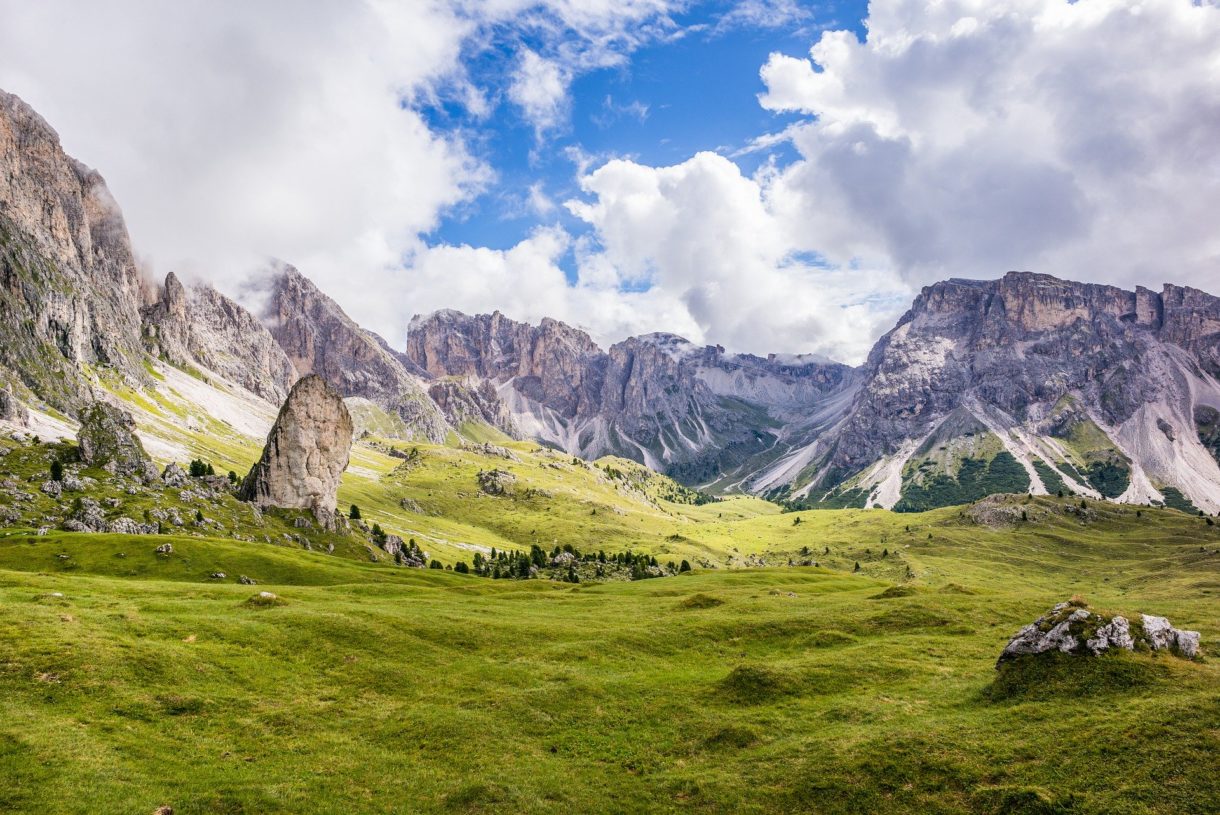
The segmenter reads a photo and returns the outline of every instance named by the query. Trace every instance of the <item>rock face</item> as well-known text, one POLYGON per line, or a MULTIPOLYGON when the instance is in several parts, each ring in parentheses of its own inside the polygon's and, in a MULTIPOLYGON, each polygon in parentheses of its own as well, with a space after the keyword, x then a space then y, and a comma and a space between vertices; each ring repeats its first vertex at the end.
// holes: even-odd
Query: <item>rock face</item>
POLYGON ((239 496, 261 507, 302 508, 311 510, 320 523, 329 527, 334 525, 337 488, 348 463, 352 441, 353 423, 341 397, 327 382, 317 375, 308 375, 294 385, 282 407, 269 435, 262 456, 243 481, 239 496))
POLYGON ((506 405, 501 399, 494 384, 488 380, 448 377, 429 384, 428 395, 443 413, 447 421, 455 428, 460 428, 469 423, 482 423, 490 426, 513 438, 521 438, 522 434, 506 405))
POLYGON ((1197 408, 1220 405, 1220 385, 1215 378, 1220 344, 1220 300, 1197 290, 1166 286, 1161 293, 1063 281, 1044 275, 1013 272, 995 281, 952 280, 926 287, 894 329, 877 342, 861 372, 862 385, 841 424, 801 452, 806 474, 791 483, 791 492, 822 499, 844 484, 858 492, 860 505, 896 506, 910 495, 936 486, 962 486, 961 501, 974 500, 959 472, 964 457, 985 463, 1004 453, 1009 488, 991 491, 1049 492, 1064 488, 1080 494, 1136 502, 1166 501, 1162 488, 1177 489, 1200 509, 1220 511, 1220 467, 1195 430, 1197 408))
POLYGON ((408 369, 406 360, 391 350, 382 338, 360 327, 346 315, 340 307, 293 267, 280 264, 270 281, 270 293, 262 320, 300 374, 317 374, 335 387, 342 396, 366 398, 399 415, 408 429, 409 438, 438 442, 443 441, 449 429, 439 409, 428 396, 420 379, 408 369))
POLYGON ((1197 632, 1176 629, 1163 617, 1141 615, 1141 622, 1134 626, 1127 618, 1117 615, 1111 617, 1090 611, 1080 602, 1057 604, 1051 611, 1015 634, 1003 650, 997 662, 997 668, 1020 657, 1056 652, 1090 656, 1097 656, 1111 649, 1167 651, 1188 659, 1194 659, 1199 653, 1200 637, 1197 632))
POLYGON ((547 318, 537 326, 512 321, 500 314, 469 316, 450 310, 412 319, 405 354, 413 364, 438 380, 430 392, 455 424, 474 416, 515 435, 534 439, 586 458, 618 453, 693 482, 712 481, 749 466, 750 459, 789 434, 800 437, 825 420, 825 404, 855 386, 849 367, 813 358, 763 359, 747 355, 731 355, 716 347, 700 348, 675 335, 659 334, 630 338, 603 352, 586 333, 547 318), (464 390, 454 392, 456 380, 464 390))
POLYGON ((103 468, 115 474, 138 478, 146 482, 158 478, 158 471, 155 464, 145 451, 136 433, 135 423, 131 415, 120 408, 105 402, 97 402, 82 410, 82 422, 78 435, 79 455, 82 462, 90 466, 103 468))
POLYGON ((245 309, 209 286, 199 285, 186 288, 171 271, 167 276, 157 299, 141 310, 144 342, 150 353, 176 365, 197 365, 213 371, 273 403, 281 403, 299 376, 291 361, 263 324, 245 309))
POLYGON ((75 413, 93 399, 81 364, 107 364, 132 381, 142 381, 139 313, 141 283, 122 217, 100 175, 63 153, 57 134, 42 118, 16 96, 0 91, 0 364, 38 396, 63 411, 75 413))

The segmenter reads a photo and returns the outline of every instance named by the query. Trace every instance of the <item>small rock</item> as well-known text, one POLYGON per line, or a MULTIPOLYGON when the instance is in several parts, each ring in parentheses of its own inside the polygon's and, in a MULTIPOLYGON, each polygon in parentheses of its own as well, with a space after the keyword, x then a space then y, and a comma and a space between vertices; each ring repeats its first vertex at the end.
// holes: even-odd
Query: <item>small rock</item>
POLYGON ((238 577, 238 583, 244 585, 256 585, 256 581, 248 576, 242 575, 238 577))
POLYGON ((222 572, 215 572, 210 574, 210 579, 223 580, 228 576, 222 572))
POLYGON ((1128 618, 1118 615, 1109 617, 1090 611, 1078 600, 1074 604, 1060 603, 1033 623, 1024 627, 1011 638, 998 659, 996 667, 1019 657, 1056 651, 1087 656, 1097 656, 1111 649, 1132 650, 1141 642, 1152 650, 1166 650, 1187 658, 1193 658, 1199 653, 1200 633, 1175 629, 1166 618, 1141 614, 1142 632, 1133 636, 1128 618))
POLYGON ((158 546, 154 549, 155 554, 163 555, 172 554, 174 550, 172 544, 168 542, 158 546))
POLYGON ((185 485, 189 482, 189 474, 176 462, 172 462, 166 466, 161 475, 161 479, 168 487, 181 487, 185 485))
POLYGON ((512 472, 496 469, 477 472, 477 477, 480 488, 485 494, 496 496, 502 496, 507 494, 512 486, 518 479, 512 472))

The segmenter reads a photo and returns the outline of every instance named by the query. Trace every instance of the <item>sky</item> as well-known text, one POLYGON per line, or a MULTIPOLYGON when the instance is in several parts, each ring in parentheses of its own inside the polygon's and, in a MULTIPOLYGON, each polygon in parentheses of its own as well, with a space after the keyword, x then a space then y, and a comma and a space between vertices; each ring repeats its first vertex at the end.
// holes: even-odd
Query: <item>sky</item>
POLYGON ((258 281, 272 256, 294 264, 364 324, 401 348, 412 315, 446 307, 536 321, 547 315, 583 327, 603 344, 657 330, 746 352, 815 353, 857 364, 924 286, 949 277, 993 279, 1014 268, 1130 287, 1174 282, 1220 292, 1220 39, 1220 7, 1188 0, 894 0, 869 3, 786 0, 248 0, 0 1, 0 88, 22 96, 56 128, 67 151, 102 172, 122 209, 145 272, 205 281, 257 308, 258 281))

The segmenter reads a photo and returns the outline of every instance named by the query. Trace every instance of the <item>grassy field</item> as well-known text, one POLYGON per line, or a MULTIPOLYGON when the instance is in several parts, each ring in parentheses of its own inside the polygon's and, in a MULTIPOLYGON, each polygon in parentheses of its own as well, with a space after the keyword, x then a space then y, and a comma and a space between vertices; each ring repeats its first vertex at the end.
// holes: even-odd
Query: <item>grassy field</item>
MULTIPOLYGON (((913 515, 851 510, 778 514, 752 502, 684 506, 642 503, 610 531, 577 525, 603 517, 554 508, 550 533, 578 543, 601 533, 612 543, 700 551, 719 566, 752 555, 780 565, 808 550, 820 566, 703 570, 671 578, 578 586, 541 581, 497 581, 434 570, 409 570, 285 546, 178 535, 172 557, 152 554, 160 538, 10 531, 0 545, 0 812, 148 812, 167 804, 177 813, 654 812, 788 812, 1203 813, 1220 811, 1220 671, 1215 663, 1141 654, 1042 661, 997 675, 994 660, 1014 630, 1075 592, 1102 609, 1160 614, 1202 633, 1205 651, 1220 638, 1220 532, 1185 513, 1073 502, 1015 498, 1028 520, 994 526, 966 507, 913 515), (279 596, 271 605, 250 602, 264 588, 279 596), (257 587, 232 584, 237 573, 257 579, 257 587)), ((494 526, 495 500, 546 513, 488 497, 431 509, 424 517, 509 540, 526 533, 511 516, 494 526)), ((410 486, 418 500, 459 501, 454 493, 422 479, 410 486)), ((638 501, 613 488, 593 501, 638 501)))

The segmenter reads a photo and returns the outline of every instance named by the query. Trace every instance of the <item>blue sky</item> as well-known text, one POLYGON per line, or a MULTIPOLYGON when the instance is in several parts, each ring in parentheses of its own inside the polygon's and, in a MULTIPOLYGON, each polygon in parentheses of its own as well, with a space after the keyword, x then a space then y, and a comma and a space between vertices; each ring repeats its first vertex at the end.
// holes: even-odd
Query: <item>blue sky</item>
MULTIPOLYGON (((791 146, 784 142, 768 150, 740 153, 756 136, 781 130, 801 116, 762 109, 757 98, 765 89, 758 72, 773 51, 804 57, 823 29, 849 29, 864 38, 867 2, 793 3, 800 16, 777 25, 721 22, 737 4, 723 1, 698 3, 671 18, 677 27, 669 36, 629 52, 621 65, 594 69, 574 77, 569 90, 569 114, 561 125, 539 137, 526 115, 504 98, 504 90, 522 45, 541 49, 542 43, 511 29, 502 31, 491 46, 472 48, 465 58, 471 81, 499 101, 489 117, 473 117, 457 99, 445 97, 420 109, 436 131, 461 133, 473 150, 495 173, 495 182, 482 194, 446 212, 439 227, 426 236, 430 242, 506 249, 525 239, 538 224, 560 224, 571 234, 589 233, 589 227, 560 206, 543 217, 524 203, 525 192, 534 185, 556 204, 579 196, 577 156, 586 156, 595 165, 610 157, 624 157, 652 166, 678 165, 699 151, 715 151, 730 157, 748 174, 771 157, 782 163, 795 157, 791 146)), ((574 276, 570 252, 561 262, 570 279, 574 276)))
POLYGON ((858 363, 924 286, 952 276, 994 280, 1013 268, 1128 287, 1176 282, 1214 291, 1220 244, 1212 213, 1220 209, 1220 74, 1220 8, 1214 0, 878 0, 871 4, 790 0, 268 0, 264 2, 0 0, 0 87, 24 98, 57 129, 68 152, 102 172, 121 207, 142 266, 152 280, 171 270, 241 297, 275 257, 294 264, 362 323, 401 348, 413 315, 445 307, 536 322, 547 316, 585 328, 602 345, 650 331, 668 331, 737 351, 815 353, 858 363), (771 133, 768 149, 740 152, 771 133), (531 207, 531 189, 550 204, 531 207))

